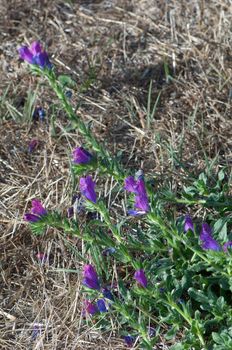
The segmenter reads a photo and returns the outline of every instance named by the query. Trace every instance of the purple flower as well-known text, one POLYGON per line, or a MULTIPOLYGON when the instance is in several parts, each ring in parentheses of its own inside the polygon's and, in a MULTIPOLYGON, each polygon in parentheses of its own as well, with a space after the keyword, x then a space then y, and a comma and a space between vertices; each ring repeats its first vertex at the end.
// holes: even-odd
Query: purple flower
POLYGON ((232 247, 232 241, 230 241, 226 242, 223 246, 223 251, 226 252, 228 251, 228 247, 231 251, 232 247))
POLYGON ((202 225, 202 229, 200 235, 200 239, 202 242, 202 248, 206 250, 210 250, 219 251, 221 250, 221 246, 220 245, 212 236, 212 231, 210 227, 207 223, 203 223, 202 225))
POLYGON ((32 335, 31 336, 33 342, 38 336, 40 336, 42 333, 41 325, 42 326, 44 325, 41 323, 35 323, 33 327, 32 335))
POLYGON ((71 90, 67 90, 65 93, 65 96, 70 99, 72 96, 72 91, 71 90))
POLYGON ((73 154, 73 162, 77 164, 85 164, 89 163, 92 159, 92 155, 86 150, 82 147, 78 147, 74 149, 73 154))
POLYGON ((211 237, 206 237, 202 242, 202 248, 206 250, 210 250, 219 251, 221 250, 221 246, 220 245, 216 240, 211 237))
POLYGON ((88 300, 85 300, 84 303, 84 315, 87 311, 88 314, 92 315, 98 312, 98 310, 97 306, 88 300))
POLYGON ((39 118, 42 122, 45 118, 46 114, 45 110, 41 107, 36 107, 34 111, 32 116, 33 120, 37 121, 39 118))
POLYGON ((186 215, 185 217, 184 226, 184 233, 187 233, 190 229, 190 231, 194 232, 194 229, 193 222, 190 216, 186 215))
POLYGON ((103 255, 106 256, 113 254, 116 252, 116 249, 112 247, 108 247, 110 248, 105 248, 102 252, 103 255))
POLYGON ((30 222, 36 222, 40 220, 41 218, 38 216, 30 213, 26 213, 24 216, 24 220, 30 222))
POLYGON ((88 177, 83 178, 85 177, 80 178, 80 183, 79 181, 80 186, 80 190, 82 194, 83 195, 89 200, 95 203, 96 203, 97 199, 96 192, 95 194, 95 189, 94 189, 96 184, 93 181, 91 177, 92 176, 86 176, 88 177))
POLYGON ((89 288, 92 289, 100 290, 100 285, 99 281, 98 276, 95 269, 91 264, 86 264, 88 265, 84 265, 83 270, 83 275, 84 279, 83 280, 83 284, 89 288))
POLYGON ((74 214, 74 210, 73 205, 71 208, 70 206, 67 210, 67 216, 68 218, 72 218, 74 214))
POLYGON ((147 286, 147 279, 146 277, 143 269, 140 269, 136 271, 134 275, 134 277, 141 287, 142 287, 146 288, 147 286))
POLYGON ((34 199, 33 201, 32 199, 32 204, 31 213, 36 215, 41 216, 47 215, 47 211, 43 206, 39 200, 34 199))
POLYGON ((20 47, 18 51, 19 51, 20 58, 29 63, 30 64, 37 65, 42 69, 46 68, 50 69, 52 66, 49 60, 49 59, 48 55, 46 51, 44 51, 39 42, 35 41, 29 47, 25 46, 20 47))
POLYGON ((114 300, 114 297, 110 290, 109 290, 106 288, 105 287, 102 291, 103 296, 107 299, 108 299, 112 301, 114 300))
POLYGON ((38 107, 38 112, 40 120, 43 121, 46 115, 46 114, 45 110, 41 107, 39 109, 38 107))
POLYGON ((130 176, 125 179, 125 186, 124 188, 128 191, 135 194, 135 201, 134 206, 135 204, 135 210, 129 210, 128 212, 129 214, 134 216, 142 214, 144 214, 149 211, 149 204, 144 181, 142 177, 139 177, 137 181, 131 176, 130 176))
POLYGON ((32 153, 37 147, 39 143, 39 141, 35 139, 34 139, 30 141, 28 147, 29 154, 30 153, 32 153))
POLYGON ((128 192, 137 193, 137 183, 133 176, 130 176, 126 178, 125 181, 125 187, 124 187, 128 192))
POLYGON ((200 233, 201 239, 202 239, 207 236, 212 236, 212 230, 210 226, 206 223, 203 223, 202 226, 201 235, 200 233))
POLYGON ((104 299, 101 299, 97 300, 97 306, 99 310, 102 314, 102 312, 107 312, 106 304, 105 303, 104 299))
POLYGON ((124 340, 126 344, 128 347, 132 347, 134 343, 135 340, 134 337, 130 336, 132 335, 126 335, 128 336, 124 336, 124 340))
POLYGON ((24 220, 30 222, 36 222, 40 220, 42 216, 46 216, 47 214, 47 210, 44 208, 39 200, 34 199, 33 201, 32 199, 32 204, 31 213, 26 213, 24 216, 24 220))
POLYGON ((148 199, 146 191, 145 184, 143 179, 139 179, 137 182, 137 193, 135 197, 135 207, 139 209, 140 211, 144 212, 148 212, 149 210, 149 206, 148 199))

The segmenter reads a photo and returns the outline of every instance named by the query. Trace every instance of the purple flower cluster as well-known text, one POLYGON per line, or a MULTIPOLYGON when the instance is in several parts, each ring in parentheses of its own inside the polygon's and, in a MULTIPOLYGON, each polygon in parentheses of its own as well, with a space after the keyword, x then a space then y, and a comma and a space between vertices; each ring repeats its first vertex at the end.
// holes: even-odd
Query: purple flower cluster
MULTIPOLYGON (((80 190, 83 196, 90 201, 94 203, 98 202, 97 201, 97 196, 95 190, 96 183, 91 179, 93 178, 89 175, 85 177, 81 177, 79 181, 80 190)), ((78 147, 74 149, 73 154, 73 163, 75 164, 79 164, 81 165, 90 163, 92 161, 93 157, 87 150, 82 147, 78 147)))
MULTIPOLYGON (((99 311, 102 313, 103 312, 107 312, 108 310, 106 302, 105 298, 106 299, 110 300, 108 301, 113 301, 114 299, 112 293, 107 288, 103 288, 105 289, 102 289, 102 294, 104 298, 101 298, 96 301, 96 304, 88 300, 85 301, 85 308, 84 312, 86 312, 91 315, 92 315, 99 311)), ((95 290, 100 291, 100 284, 99 279, 97 273, 95 269, 91 264, 88 264, 83 266, 83 284, 87 287, 95 290)))
POLYGON ((84 303, 84 314, 87 313, 91 315, 93 315, 97 313, 98 312, 102 312, 100 313, 107 312, 108 310, 106 304, 104 300, 105 299, 98 299, 96 303, 92 302, 89 300, 85 300, 84 303))
MULTIPOLYGON (((210 226, 206 223, 203 223, 201 228, 200 237, 201 245, 204 250, 222 251, 222 248, 224 252, 228 252, 228 248, 232 248, 232 241, 230 241, 226 242, 221 248, 221 245, 213 238, 212 234, 212 230, 210 226)), ((184 225, 184 231, 185 233, 190 230, 190 231, 194 232, 194 227, 193 222, 190 216, 187 215, 185 218, 184 225)))
MULTIPOLYGON (((131 215, 139 215, 147 213, 150 210, 148 198, 146 191, 145 184, 142 176, 139 176, 137 181, 133 176, 130 176, 125 179, 125 189, 130 192, 135 194, 135 203, 134 201, 135 210, 130 210, 127 212, 131 215)), ((83 196, 91 202, 96 203, 97 201, 97 196, 95 190, 96 183, 92 179, 89 175, 85 177, 81 177, 79 182, 80 190, 83 196)), ((93 155, 86 150, 82 147, 78 147, 73 150, 73 163, 83 165, 81 164, 86 164, 90 163, 93 159, 93 155)))
POLYGON ((31 212, 24 215, 24 220, 30 222, 36 222, 40 220, 41 218, 42 217, 47 215, 47 211, 43 206, 39 200, 34 199, 33 201, 32 199, 32 205, 31 212))
POLYGON ((19 54, 21 59, 29 63, 30 64, 36 65, 43 69, 46 68, 51 69, 52 66, 49 60, 49 59, 48 55, 46 51, 44 51, 39 42, 35 41, 29 47, 27 46, 23 46, 19 48, 19 54))
POLYGON ((137 215, 146 214, 149 210, 150 209, 144 181, 142 177, 139 177, 137 182, 133 176, 130 176, 125 179, 125 187, 124 187, 127 191, 135 194, 135 200, 134 207, 135 205, 135 210, 129 210, 128 213, 133 216, 137 215))
POLYGON ((209 250, 220 251, 221 249, 221 247, 219 243, 214 239, 212 235, 212 231, 210 227, 207 223, 203 223, 200 235, 200 239, 202 243, 202 248, 205 250, 209 250))

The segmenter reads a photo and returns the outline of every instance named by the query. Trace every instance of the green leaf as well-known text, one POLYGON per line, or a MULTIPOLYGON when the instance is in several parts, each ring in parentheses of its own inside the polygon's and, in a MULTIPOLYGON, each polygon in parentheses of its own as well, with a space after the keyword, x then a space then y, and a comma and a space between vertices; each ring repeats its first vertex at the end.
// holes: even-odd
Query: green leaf
POLYGON ((212 335, 213 340, 218 344, 221 344, 223 340, 222 339, 219 333, 213 332, 212 335))
POLYGON ((180 343, 178 343, 176 344, 172 346, 171 346, 170 350, 184 350, 184 346, 180 343))
POLYGON ((218 233, 219 240, 220 238, 222 241, 226 241, 227 239, 227 225, 226 218, 220 218, 220 219, 216 221, 213 228, 214 232, 218 233))
POLYGON ((192 298, 200 303, 209 304, 209 300, 207 296, 205 295, 204 294, 202 291, 194 289, 195 288, 189 288, 188 291, 188 293, 192 298))
POLYGON ((221 169, 218 174, 218 179, 221 183, 224 179, 225 177, 225 174, 224 169, 221 169))
POLYGON ((66 75, 59 75, 58 78, 59 81, 63 87, 65 87, 74 88, 76 85, 76 83, 70 76, 66 75))
POLYGON ((177 325, 173 325, 169 331, 165 334, 165 339, 170 340, 174 338, 179 329, 179 326, 177 325))

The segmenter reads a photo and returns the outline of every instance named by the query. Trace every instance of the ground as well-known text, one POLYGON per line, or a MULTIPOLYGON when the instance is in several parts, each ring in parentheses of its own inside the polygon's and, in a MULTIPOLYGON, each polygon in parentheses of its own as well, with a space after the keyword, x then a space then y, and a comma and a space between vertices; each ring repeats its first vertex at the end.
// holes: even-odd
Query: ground
MULTIPOLYGON (((184 162, 189 170, 196 173, 203 168, 207 159, 214 159, 217 167, 230 166, 232 159, 231 99, 232 95, 231 81, 232 75, 231 32, 232 6, 229 0, 195 1, 138 0, 72 1, 38 0, 24 1, 0 0, 0 54, 1 60, 0 75, 0 233, 1 257, 0 348, 5 349, 124 349, 124 345, 116 330, 118 326, 113 324, 111 333, 102 334, 90 320, 88 326, 83 327, 81 323, 80 293, 81 281, 78 274, 64 272, 55 269, 80 269, 80 262, 68 243, 76 244, 73 239, 63 239, 58 231, 48 231, 42 238, 33 236, 23 219, 23 214, 28 210, 32 198, 40 198, 49 208, 64 211, 70 206, 74 183, 69 170, 71 149, 83 142, 77 132, 65 129, 68 123, 53 94, 43 80, 30 74, 28 66, 19 60, 17 50, 23 44, 38 40, 45 46, 59 74, 69 74, 79 87, 83 82, 88 81, 79 91, 74 88, 72 100, 74 105, 81 102, 78 114, 90 125, 93 132, 101 142, 105 143, 113 154, 121 152, 123 165, 136 170, 143 168, 147 177, 156 176, 157 182, 168 176, 174 187, 181 186, 180 162, 184 162), (42 106, 46 111, 45 121, 33 122, 24 110, 29 96, 36 92, 34 106, 42 106), (28 142, 35 138, 40 142, 33 153, 28 153, 28 142), (37 255, 40 251, 46 253, 49 260, 45 263, 38 263, 37 255), (34 339, 32 333, 37 322, 43 334, 34 339), (155 104, 155 114, 149 117, 155 104), (151 102, 149 114, 149 97, 151 102)), ((156 349, 168 349, 168 343, 161 339, 156 349)))

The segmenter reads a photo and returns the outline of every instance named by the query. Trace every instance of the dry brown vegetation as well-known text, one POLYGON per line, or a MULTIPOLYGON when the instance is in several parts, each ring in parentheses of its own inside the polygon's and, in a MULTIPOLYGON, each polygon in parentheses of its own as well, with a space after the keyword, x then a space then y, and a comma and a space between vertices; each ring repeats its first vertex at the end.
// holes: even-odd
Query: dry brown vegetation
MULTIPOLYGON (((2 97, 7 88, 7 95, 0 105, 0 228, 1 263, 0 286, 0 348, 9 350, 34 349, 123 349, 124 345, 117 332, 118 324, 112 323, 112 332, 103 335, 91 321, 84 327, 81 321, 81 310, 80 280, 78 274, 54 271, 59 268, 80 270, 81 264, 75 252, 70 249, 70 244, 76 246, 77 242, 70 238, 63 239, 60 233, 50 229, 43 237, 34 237, 21 218, 29 206, 32 198, 41 198, 49 209, 66 210, 71 201, 73 182, 69 169, 70 154, 74 145, 79 145, 82 141, 77 133, 64 130, 67 121, 61 110, 56 110, 57 119, 53 128, 50 120, 52 113, 52 105, 57 103, 49 88, 38 78, 30 74, 27 66, 18 61, 17 47, 36 39, 45 44, 53 62, 59 72, 70 74, 79 85, 89 77, 90 67, 94 68, 96 78, 88 89, 79 96, 74 95, 73 102, 83 101, 78 112, 86 122, 91 122, 92 129, 98 139, 104 141, 114 154, 122 150, 125 166, 137 168, 143 167, 147 174, 161 176, 178 176, 179 169, 173 159, 173 153, 182 157, 192 171, 203 167, 205 154, 211 159, 217 156, 219 164, 230 166, 232 160, 231 101, 232 95, 231 84, 232 70, 231 37, 232 5, 230 0, 169 0, 97 0, 93 1, 17 0, 0 0, 0 46, 1 68, 0 91, 2 97), (29 90, 34 91, 37 87, 36 105, 43 105, 47 112, 46 122, 26 122, 23 117, 12 118, 12 106, 21 113, 29 90), (148 128, 146 113, 149 86, 151 79, 153 83, 151 97, 153 105, 161 91, 154 118, 148 128), (33 138, 40 140, 37 149, 30 155, 27 150, 28 142, 33 138), (35 323, 41 324, 41 335, 32 341, 32 331, 35 323), (41 265, 35 255, 39 252, 48 254, 48 262, 41 265), (168 78, 165 66, 169 73, 174 79, 168 78)), ((162 338, 155 349, 169 349, 162 338)))

